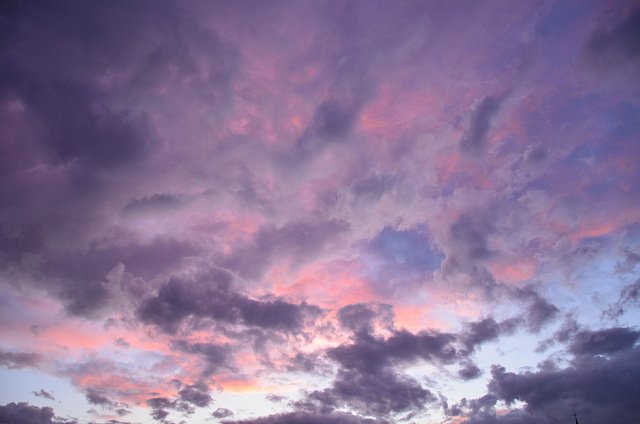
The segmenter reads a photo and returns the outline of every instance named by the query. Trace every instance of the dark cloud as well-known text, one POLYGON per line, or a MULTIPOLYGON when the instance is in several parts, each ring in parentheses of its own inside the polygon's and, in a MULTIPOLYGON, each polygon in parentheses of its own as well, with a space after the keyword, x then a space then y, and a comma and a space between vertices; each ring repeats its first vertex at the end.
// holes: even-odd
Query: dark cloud
POLYGON ((568 343, 580 330, 580 326, 572 315, 567 315, 560 327, 556 330, 552 336, 539 342, 535 350, 537 352, 543 352, 552 346, 557 343, 568 343))
POLYGON ((327 75, 329 79, 328 83, 329 95, 325 96, 316 106, 311 120, 296 142, 292 151, 285 154, 284 159, 287 167, 298 167, 315 157, 330 145, 350 141, 349 137, 358 121, 361 111, 372 98, 375 91, 375 83, 367 74, 371 56, 355 53, 359 59, 351 60, 346 57, 350 52, 346 52, 334 58, 338 64, 337 69, 330 70, 331 76, 327 75))
MULTIPOLYGON (((85 397, 88 403, 94 405, 99 406, 100 408, 114 412, 120 416, 128 415, 131 411, 125 408, 130 406, 124 402, 120 402, 111 398, 106 395, 104 390, 90 387, 86 389, 85 397)), ((112 391, 117 397, 119 394, 118 389, 112 391)))
MULTIPOLYGON (((0 234, 0 269, 6 269, 12 265, 19 264, 23 257, 23 255, 39 251, 43 245, 44 241, 41 231, 41 226, 36 224, 22 226, 21 228, 15 227, 8 223, 0 224, 0 230, 3 230, 0 234)), ((10 206, 12 202, 7 200, 5 206, 10 206)), ((7 193, 6 196, 12 196, 14 193, 7 193)), ((18 198, 21 194, 15 193, 18 198)), ((0 195, 5 194, 0 191, 0 195)))
POLYGON ((464 332, 461 338, 468 351, 471 352, 478 346, 488 341, 494 341, 505 331, 505 327, 510 327, 503 323, 502 325, 496 322, 493 318, 489 317, 479 321, 467 324, 464 332))
MULTIPOLYGON (((0 12, 0 265, 7 288, 20 293, 7 301, 24 307, 15 318, 6 313, 7 328, 51 321, 49 334, 33 326, 33 343, 44 343, 61 330, 81 323, 81 332, 101 331, 98 322, 82 324, 85 318, 108 318, 97 343, 72 337, 57 338, 55 362, 38 354, 0 351, 0 364, 11 369, 42 365, 46 373, 70 378, 90 403, 123 415, 127 410, 119 399, 131 399, 140 387, 170 379, 171 395, 147 394, 152 417, 159 421, 200 408, 215 409, 209 385, 230 375, 245 379, 245 356, 258 355, 251 367, 260 384, 279 384, 272 373, 296 372, 295 379, 334 376, 334 380, 291 405, 301 410, 245 421, 249 423, 382 423, 387 418, 405 422, 438 404, 429 380, 403 374, 415 364, 439 368, 439 376, 470 381, 482 374, 471 355, 521 328, 538 333, 561 313, 543 294, 565 252, 587 246, 580 239, 585 222, 632 240, 635 157, 624 143, 634 139, 634 105, 618 110, 611 102, 635 104, 629 82, 599 85, 571 64, 585 35, 594 29, 583 48, 594 65, 619 69, 638 64, 638 10, 596 2, 580 5, 524 3, 508 8, 489 2, 405 2, 401 4, 356 2, 126 2, 95 3, 73 0, 62 2, 4 2, 0 12), (463 325, 459 333, 396 330, 392 305, 358 302, 358 297, 425 308, 415 322, 430 319, 428 306, 449 325, 463 325), (496 265, 524 256, 540 262, 532 278, 540 291, 500 281, 496 265), (494 125, 507 106, 506 95, 496 94, 517 79, 519 99, 494 155, 487 155, 494 125), (484 318, 470 323, 455 321, 460 298, 484 318), (564 214, 563 192, 584 193, 583 205, 564 214), (460 107, 475 98, 464 128, 458 124, 460 107), (485 314, 515 308, 518 316, 505 320, 485 314), (317 304, 335 308, 326 311, 303 301, 305 293, 318 294, 317 304), (231 343, 211 343, 193 334, 210 333, 231 343), (613 21, 593 25, 592 18, 607 10, 613 21), (579 165, 565 170, 561 157, 569 152, 579 165), (594 191, 625 194, 601 203, 594 191), (221 268, 198 272, 196 262, 214 263, 221 268), (115 389, 109 381, 84 378, 101 375, 124 383, 115 389), (609 208, 621 213, 603 226, 609 208), (130 364, 111 363, 113 355, 130 359, 130 364), (563 170, 538 180, 551 167, 563 170), (70 316, 58 317, 57 306, 63 306, 70 316), (291 297, 267 294, 272 288, 291 297), (624 172, 607 172, 611 163, 624 172), (166 348, 144 351, 155 343, 166 348)), ((635 396, 638 330, 627 328, 587 330, 573 320, 557 331, 549 342, 563 343, 561 355, 574 355, 569 367, 554 356, 535 372, 510 373, 496 366, 487 395, 449 408, 475 422, 551 422, 545 411, 554 414, 572 402, 602 412, 608 406, 566 386, 567 381, 585 391, 615 382, 635 396), (495 412, 498 401, 525 401, 528 409, 500 415, 495 412)), ((624 289, 612 315, 616 318, 639 299, 640 281, 624 289)), ((635 272, 638 256, 629 250, 617 272, 635 272)), ((595 264, 616 247, 602 242, 589 258, 595 264)), ((213 418, 228 418, 230 411, 219 407, 213 418)), ((581 270, 573 263, 566 266, 571 278, 581 270)), ((442 390, 458 390, 446 381, 437 383, 442 390)), ((625 392, 610 402, 621 406, 625 392)))
POLYGON ((193 408, 190 408, 188 404, 182 404, 176 400, 171 400, 165 397, 154 397, 146 400, 147 405, 152 408, 150 414, 154 420, 164 422, 165 418, 171 413, 167 410, 180 410, 186 414, 193 413, 193 408))
POLYGON ((631 272, 638 263, 640 263, 640 253, 636 252, 633 250, 627 248, 622 251, 623 259, 616 262, 616 272, 621 273, 626 273, 631 272))
POLYGON ((502 101, 501 97, 487 96, 478 104, 472 115, 470 126, 462 139, 460 143, 461 151, 464 153, 474 157, 480 156, 486 150, 487 138, 491 125, 493 119, 499 110, 500 105, 502 101))
POLYGON ((34 87, 24 94, 33 110, 46 126, 45 146, 55 155, 53 161, 64 164, 78 161, 92 168, 110 168, 141 160, 147 148, 146 146, 150 138, 150 131, 142 118, 135 118, 125 113, 112 113, 104 100, 103 95, 93 88, 70 82, 52 82, 40 87, 34 87))
POLYGON ((569 315, 565 319, 561 326, 554 335, 554 338, 561 343, 565 343, 572 339, 575 335, 580 330, 580 326, 577 322, 574 317, 569 315))
POLYGON ((315 111, 309 131, 315 136, 325 139, 334 139, 343 137, 349 134, 352 128, 354 122, 357 116, 358 109, 356 105, 350 104, 336 100, 328 100, 321 103, 315 111))
POLYGON ((636 9, 627 17, 623 20, 618 22, 613 26, 607 25, 599 28, 592 33, 584 47, 587 60, 594 66, 600 69, 613 69, 628 66, 636 66, 640 61, 640 9, 636 9))
POLYGON ((604 314, 614 319, 623 315, 630 305, 634 305, 640 303, 640 278, 633 283, 626 286, 622 289, 618 300, 605 311, 604 314))
POLYGON ((55 400, 55 397, 51 394, 43 389, 41 389, 41 390, 37 392, 35 391, 32 392, 35 396, 40 397, 42 397, 51 400, 55 400))
POLYGON ((205 407, 209 405, 213 400, 209 393, 210 390, 208 385, 203 382, 199 382, 191 385, 187 385, 181 389, 178 393, 180 399, 185 402, 193 405, 199 407, 205 407))
POLYGON ((327 352, 328 357, 335 360, 348 370, 357 370, 362 373, 375 373, 395 362, 410 362, 421 359, 438 363, 449 363, 455 360, 458 354, 454 344, 456 338, 453 334, 434 332, 422 332, 415 334, 404 330, 396 332, 387 339, 382 339, 366 334, 359 334, 354 343, 342 345, 331 349, 327 352))
POLYGON ((366 418, 361 417, 347 413, 342 412, 326 413, 292 412, 289 413, 277 414, 259 418, 239 421, 224 421, 224 424, 390 424, 385 420, 366 418))
POLYGON ((15 403, 13 402, 0 407, 0 423, 5 424, 61 424, 64 422, 54 419, 54 410, 50 407, 45 407, 41 408, 25 402, 15 403))
POLYGON ((309 394, 309 400, 320 402, 321 410, 331 410, 346 406, 359 411, 366 415, 385 416, 404 412, 424 410, 425 405, 433 402, 437 399, 430 391, 424 388, 416 381, 409 377, 399 375, 387 369, 371 373, 363 373, 358 370, 341 370, 331 388, 309 394))
MULTIPOLYGON (((146 403, 152 410, 151 415, 155 420, 164 422, 165 418, 174 410, 188 416, 194 413, 196 407, 206 407, 210 405, 213 400, 209 393, 210 389, 206 383, 200 381, 193 384, 187 384, 182 386, 175 397, 171 398, 165 397, 156 397, 147 399, 146 403)), ((176 381, 177 385, 181 383, 176 381)))
POLYGON ((595 331, 582 331, 576 334, 575 338, 568 348, 570 352, 577 355, 589 355, 612 354, 618 351, 631 348, 640 337, 640 332, 626 328, 617 327, 619 328, 611 328, 595 331))
POLYGON ((492 367, 492 378, 488 385, 490 393, 511 405, 516 399, 526 403, 525 411, 540 422, 557 422, 566 421, 567 411, 574 409, 588 413, 590 422, 633 422, 640 414, 640 407, 637 401, 640 396, 640 386, 634 383, 640 379, 640 350, 636 347, 630 347, 629 334, 634 333, 633 337, 637 339, 637 333, 614 329, 598 332, 603 338, 604 343, 596 343, 595 347, 590 344, 593 334, 579 337, 578 349, 583 349, 570 363, 568 367, 563 369, 541 370, 537 372, 515 373, 507 372, 504 367, 496 366, 492 367), (607 358, 599 354, 592 355, 586 352, 601 352, 608 351, 607 358), (582 337, 586 340, 586 345, 581 341, 582 337))
POLYGON ((525 317, 529 330, 533 332, 537 332, 545 325, 555 320, 559 313, 559 309, 557 307, 541 297, 536 297, 531 303, 527 310, 525 317))
POLYGON ((458 370, 457 374, 461 379, 466 380, 471 380, 480 377, 483 373, 481 369, 474 364, 470 363, 458 370))
POLYGON ((531 163, 538 163, 542 162, 547 158, 549 153, 545 147, 540 145, 530 145, 526 150, 524 154, 524 158, 526 162, 531 163))
MULTIPOLYGON (((436 397, 416 380, 400 374, 394 370, 394 365, 401 363, 410 363, 421 359, 439 364, 453 362, 458 354, 454 346, 455 338, 452 334, 433 332, 423 332, 415 334, 403 330, 394 332, 388 339, 379 338, 364 332, 355 333, 353 344, 346 344, 328 350, 327 356, 339 363, 341 367, 331 387, 310 393, 306 402, 297 403, 298 408, 313 412, 325 413, 347 406, 368 415, 382 417, 396 414, 423 410, 426 405, 435 401, 436 397)), ((362 313, 363 309, 357 307, 353 312, 362 313)))
POLYGON ((110 408, 114 406, 115 404, 113 401, 103 394, 102 395, 101 391, 93 388, 88 388, 85 396, 87 400, 90 404, 97 405, 103 407, 110 408))
POLYGON ((41 355, 36 353, 20 352, 15 353, 2 350, 0 350, 0 365, 6 367, 11 370, 12 369, 19 369, 27 367, 34 367, 38 365, 43 359, 41 355))
POLYGON ((149 212, 171 210, 180 206, 185 202, 181 196, 165 193, 157 193, 155 194, 134 199, 125 205, 124 213, 149 212))
POLYGON ((224 408, 217 408, 212 414, 213 417, 218 419, 230 417, 230 416, 234 415, 232 411, 228 409, 224 408))
POLYGON ((286 367, 287 371, 300 372, 312 372, 322 366, 323 364, 318 355, 299 352, 290 358, 286 367))
POLYGON ((279 297, 272 300, 255 300, 234 291, 232 285, 232 275, 226 271, 214 270, 209 275, 198 280, 184 280, 172 278, 160 288, 158 294, 145 300, 138 310, 138 315, 142 322, 157 325, 166 332, 173 333, 186 317, 206 318, 228 323, 235 323, 287 332, 300 331, 307 316, 317 315, 321 310, 305 303, 299 304, 289 303, 279 297))
POLYGON ((44 327, 36 325, 30 325, 30 331, 33 335, 38 336, 42 333, 40 332, 46 331, 46 327, 44 327))
POLYGON ((471 268, 473 264, 484 261, 495 256, 496 252, 490 249, 488 242, 488 236, 496 231, 495 224, 480 216, 474 215, 474 216, 462 214, 452 225, 449 230, 449 235, 451 247, 447 253, 447 259, 442 263, 442 268, 445 273, 471 268))
POLYGON ((270 401, 276 403, 278 403, 283 401, 287 398, 284 396, 274 394, 270 394, 265 397, 265 398, 270 401))
POLYGON ((114 340, 114 345, 116 345, 118 347, 125 348, 130 347, 130 343, 126 341, 123 337, 119 337, 114 340))
POLYGON ((120 409, 116 409, 115 411, 119 416, 123 416, 127 415, 131 413, 131 411, 124 408, 118 408, 120 409))
POLYGON ((143 298, 150 289, 144 280, 150 280, 168 269, 177 265, 184 257, 195 253, 194 247, 188 243, 170 239, 157 238, 146 243, 141 243, 133 239, 131 234, 120 234, 116 245, 106 241, 93 243, 85 249, 57 249, 53 251, 42 251, 38 253, 43 259, 29 271, 36 277, 40 286, 56 296, 64 302, 67 312, 73 315, 89 317, 96 317, 104 312, 108 306, 123 300, 128 302, 143 298), (115 270, 112 278, 109 274, 115 270), (53 279, 57 284, 52 284, 53 279))
POLYGON ((545 325, 556 319, 559 313, 559 309, 542 296, 532 287, 525 287, 521 288, 518 288, 514 294, 515 298, 528 303, 528 306, 523 317, 529 330, 532 332, 538 332, 545 325))
MULTIPOLYGON (((437 400, 433 394, 414 380, 395 371, 395 366, 421 360, 440 365, 462 361, 463 366, 457 374, 463 380, 476 379, 483 371, 466 358, 485 342, 498 340, 503 334, 512 334, 520 325, 528 323, 524 318, 513 318, 498 322, 490 317, 466 324, 459 335, 436 332, 422 332, 414 334, 405 330, 395 331, 386 339, 371 335, 371 321, 378 315, 364 304, 353 304, 341 309, 337 315, 341 323, 354 331, 353 342, 327 350, 327 357, 339 363, 341 367, 331 387, 309 394, 307 401, 295 404, 300 409, 316 413, 323 413, 347 406, 364 414, 382 417, 403 413, 420 411, 437 400)), ((542 300, 530 291, 519 296, 534 304, 542 300)), ((476 400, 469 403, 477 409, 482 409, 476 400)), ((489 397, 495 405, 495 395, 489 397)))
MULTIPOLYGON (((42 268, 51 276, 73 280, 81 280, 84 284, 89 280, 104 281, 104 277, 115 267, 121 263, 126 267, 127 271, 146 280, 150 280, 166 270, 174 267, 185 257, 195 254, 197 250, 191 243, 164 237, 157 237, 145 243, 132 239, 132 235, 124 234, 118 234, 121 244, 112 245, 99 243, 95 243, 88 247, 86 251, 69 252, 68 256, 61 256, 53 254, 49 263, 42 268)), ((131 293, 137 297, 143 293, 131 293)), ((77 291, 82 287, 75 287, 77 291)))
POLYGON ((151 414, 152 418, 158 421, 162 421, 169 415, 169 411, 168 411, 161 409, 152 409, 151 414))
POLYGON ((477 417, 483 417, 496 414, 494 408, 498 400, 496 396, 492 394, 488 394, 479 398, 470 400, 466 398, 462 398, 459 403, 456 404, 449 407, 446 399, 443 399, 443 408, 446 415, 450 417, 453 416, 471 416, 472 418, 477 417))
POLYGON ((377 315, 374 311, 368 308, 366 304, 362 303, 343 306, 338 312, 338 320, 344 327, 356 332, 372 333, 373 329, 372 322, 377 315))
POLYGON ((338 320, 342 326, 356 333, 372 333, 375 321, 378 320, 383 328, 392 329, 393 327, 394 313, 392 305, 382 304, 372 304, 359 303, 355 304, 347 305, 338 310, 338 320))
MULTIPOLYGON (((134 199, 128 207, 139 210, 152 205, 166 204, 168 199, 161 193, 147 197, 134 197, 128 190, 142 182, 148 160, 159 148, 156 121, 147 116, 148 104, 174 103, 176 98, 191 92, 200 100, 206 96, 208 105, 222 108, 230 101, 224 94, 237 72, 238 52, 211 30, 202 28, 179 5, 166 1, 159 4, 118 2, 118 8, 73 1, 57 5, 41 2, 29 4, 14 2, 0 11, 3 30, 0 45, 0 96, 3 106, 0 118, 0 204, 19 208, 19 213, 3 208, 0 265, 24 266, 24 255, 35 255, 43 260, 46 285, 52 286, 50 277, 82 265, 86 236, 99 232, 106 207, 117 197, 114 207, 120 208, 122 199, 134 199), (68 250, 69 244, 79 248, 70 254, 78 263, 60 257, 60 252, 68 250), (172 87, 180 96, 168 95, 164 87, 172 87), (63 263, 46 264, 52 256, 63 263), (11 111, 3 105, 15 104, 11 111)), ((68 300, 71 314, 84 315, 101 308, 104 295, 97 280, 105 270, 98 266, 97 276, 64 275, 72 281, 68 290, 61 286, 59 295, 68 300)), ((147 273, 154 275, 180 255, 172 254, 161 259, 154 255, 153 267, 141 263, 147 273)), ((137 263, 122 261, 133 270, 137 263)))
POLYGON ((220 270, 215 270, 202 281, 182 280, 174 277, 161 287, 157 294, 145 300, 137 311, 138 316, 143 323, 159 325, 165 332, 173 333, 182 320, 191 315, 202 316, 210 316, 215 319, 234 322, 238 319, 237 312, 227 301, 236 294, 232 291, 232 283, 233 277, 230 273, 220 270))
POLYGON ((365 177, 365 178, 354 181, 351 186, 351 190, 357 202, 360 202, 367 206, 372 203, 379 200, 384 194, 390 191, 398 184, 399 178, 396 174, 382 174, 374 173, 365 177))
POLYGON ((135 4, 119 1, 116 10, 105 5, 88 5, 78 0, 62 5, 49 5, 41 4, 36 7, 23 6, 14 9, 10 21, 7 42, 3 47, 12 61, 42 79, 51 75, 51 79, 89 81, 103 76, 110 71, 122 72, 128 71, 123 83, 127 89, 154 88, 167 82, 179 83, 188 78, 190 83, 201 89, 203 84, 226 83, 235 71, 238 58, 237 52, 230 46, 224 43, 211 31, 202 29, 176 4, 169 2, 153 5, 153 13, 149 13, 151 4, 145 1, 135 4), (207 51, 214 61, 195 61, 196 56, 207 51), (64 55, 65 60, 60 60, 60 55, 64 55))
MULTIPOLYGON (((209 376, 216 372, 220 368, 225 366, 230 367, 232 349, 228 344, 198 343, 190 343, 181 340, 173 341, 173 348, 189 354, 198 355, 204 358, 206 365, 202 375, 209 376)), ((206 396, 200 396, 207 392, 193 393, 193 390, 198 389, 198 386, 191 388, 186 388, 185 396, 190 396, 199 397, 202 401, 206 400, 206 396)))
POLYGON ((156 398, 151 398, 146 400, 147 405, 154 409, 159 409, 172 408, 175 404, 174 402, 165 397, 154 397, 156 398))
MULTIPOLYGON (((53 72, 64 79, 85 78, 101 72, 110 66, 127 67, 134 59, 134 47, 144 47, 151 44, 153 32, 147 33, 142 25, 134 26, 134 22, 151 24, 152 16, 145 17, 143 3, 137 6, 121 4, 128 12, 119 14, 105 7, 94 8, 79 2, 72 2, 68 4, 55 6, 42 4, 37 7, 24 7, 14 8, 12 12, 11 43, 4 46, 14 59, 28 69, 36 70, 39 63, 47 66, 40 73, 53 72), (65 50, 67 62, 62 61, 55 56, 65 50), (95 49, 99 53, 92 55, 85 54, 95 49), (24 55, 19 55, 20 51, 17 47, 23 49, 24 55), (36 59, 29 55, 38 55, 36 59)), ((159 9, 156 18, 165 18, 169 8, 165 6, 159 9)))

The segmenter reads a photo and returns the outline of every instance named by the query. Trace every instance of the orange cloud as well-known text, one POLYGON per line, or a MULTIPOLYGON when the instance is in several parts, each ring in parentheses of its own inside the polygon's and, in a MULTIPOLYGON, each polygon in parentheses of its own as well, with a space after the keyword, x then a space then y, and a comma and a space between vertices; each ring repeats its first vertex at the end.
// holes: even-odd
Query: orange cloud
POLYGON ((289 390, 292 388, 286 386, 264 385, 257 380, 254 379, 250 380, 229 380, 219 382, 224 391, 234 393, 277 393, 289 390))
POLYGON ((637 222, 640 218, 640 209, 624 209, 615 216, 611 214, 605 218, 603 215, 593 216, 586 219, 570 232, 569 237, 574 244, 585 238, 598 237, 613 233, 632 223, 637 222))
POLYGON ((341 306, 352 303, 378 300, 379 296, 374 293, 365 281, 359 278, 356 274, 357 264, 348 262, 335 262, 325 266, 318 266, 305 269, 293 284, 288 285, 276 284, 274 291, 276 295, 290 295, 313 299, 313 303, 323 306, 341 306))
POLYGON ((426 123, 426 116, 433 122, 437 122, 436 118, 441 103, 436 98, 433 90, 419 90, 400 93, 395 85, 383 84, 378 99, 366 109, 361 118, 361 125, 364 130, 387 136, 395 135, 399 131, 407 128, 414 122, 426 123))
POLYGON ((496 279, 515 284, 529 279, 536 275, 538 264, 535 259, 530 257, 520 258, 512 258, 508 257, 499 259, 491 263, 487 266, 496 279))
POLYGON ((117 401, 124 401, 137 404, 144 404, 146 400, 150 397, 150 393, 159 393, 155 396, 162 396, 169 397, 173 396, 173 392, 162 388, 170 386, 167 381, 152 380, 147 377, 147 381, 139 381, 128 375, 114 373, 112 370, 102 373, 96 373, 73 377, 74 383, 83 388, 94 388, 103 390, 110 393, 117 393, 117 401))
POLYGON ((395 305, 394 309, 395 315, 395 324, 396 328, 403 328, 413 332, 418 332, 423 330, 426 328, 437 328, 444 327, 444 324, 429 317, 430 312, 432 312, 433 307, 429 305, 395 305))

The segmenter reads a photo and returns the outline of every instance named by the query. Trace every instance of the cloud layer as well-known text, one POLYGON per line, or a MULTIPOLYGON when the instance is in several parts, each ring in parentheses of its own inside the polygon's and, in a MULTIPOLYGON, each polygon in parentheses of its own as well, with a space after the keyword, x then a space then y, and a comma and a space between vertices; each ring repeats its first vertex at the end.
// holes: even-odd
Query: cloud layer
POLYGON ((506 1, 450 2, 286 1, 264 2, 8 2, 0 11, 0 357, 2 379, 17 389, 0 395, 0 423, 144 423, 211 422, 257 424, 282 423, 568 423, 574 410, 584 422, 631 422, 638 419, 640 247, 639 8, 631 1, 537 1, 518 3, 506 1))

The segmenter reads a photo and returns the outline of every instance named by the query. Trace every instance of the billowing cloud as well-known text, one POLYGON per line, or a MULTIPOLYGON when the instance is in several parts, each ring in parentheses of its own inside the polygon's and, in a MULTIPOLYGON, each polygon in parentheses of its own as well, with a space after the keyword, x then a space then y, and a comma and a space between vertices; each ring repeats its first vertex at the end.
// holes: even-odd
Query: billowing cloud
POLYGON ((577 334, 569 347, 570 352, 577 355, 589 355, 612 354, 621 350, 631 348, 640 337, 640 332, 632 330, 628 328, 610 328, 598 331, 582 331, 577 334))
POLYGON ((478 377, 482 374, 482 370, 478 367, 475 365, 471 363, 469 363, 459 370, 457 374, 461 378, 465 380, 469 380, 474 379, 478 377))
POLYGON ((386 369, 375 372, 360 372, 360 370, 344 370, 339 372, 331 388, 311 393, 309 399, 320 406, 311 407, 311 411, 328 411, 347 406, 356 410, 366 416, 372 415, 384 417, 393 414, 422 410, 426 404, 433 402, 437 399, 429 390, 422 387, 420 383, 409 377, 394 373, 386 369))
POLYGON ((142 322, 157 325, 165 331, 171 333, 188 317, 205 318, 232 324, 241 324, 268 329, 275 329, 287 332, 300 330, 306 318, 319 314, 319 308, 304 303, 294 304, 280 298, 269 300, 254 300, 234 290, 232 273, 222 270, 212 270, 209 274, 195 280, 172 278, 160 288, 157 294, 146 299, 140 306, 137 313, 142 322))
POLYGON ((199 381, 198 383, 186 386, 179 391, 179 395, 181 400, 185 402, 190 403, 198 407, 206 407, 212 402, 212 398, 209 394, 209 387, 205 384, 199 381))
POLYGON ((347 305, 338 310, 338 320, 343 326, 357 333, 372 333, 374 329, 373 325, 377 319, 380 319, 382 326, 388 328, 392 328, 393 324, 394 314, 391 305, 380 304, 378 305, 367 305, 362 303, 347 305))
MULTIPOLYGON (((589 419, 597 420, 618 419, 625 421, 633 420, 639 411, 635 400, 639 393, 626 381, 632 381, 638 377, 638 348, 631 347, 621 350, 606 357, 598 355, 582 355, 575 358, 567 368, 550 371, 541 371, 530 373, 509 373, 503 367, 497 366, 492 369, 492 379, 489 384, 489 388, 498 398, 510 403, 516 400, 520 400, 526 403, 526 411, 534 417, 546 417, 558 420, 573 408, 584 411, 589 414, 589 419)), ((528 422, 524 420, 514 422, 528 422)))
POLYGON ((60 421, 55 418, 53 409, 50 407, 45 407, 41 408, 37 406, 24 402, 16 403, 13 402, 0 407, 0 422, 8 424, 57 424, 68 423, 68 421, 60 421))

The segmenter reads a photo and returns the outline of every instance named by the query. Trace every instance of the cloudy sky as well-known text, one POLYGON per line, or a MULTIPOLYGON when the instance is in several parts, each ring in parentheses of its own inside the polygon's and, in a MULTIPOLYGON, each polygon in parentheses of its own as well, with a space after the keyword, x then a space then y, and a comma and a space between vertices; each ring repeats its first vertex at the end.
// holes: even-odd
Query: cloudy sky
POLYGON ((640 5, 635 1, 382 1, 87 1, 2 2, 0 21, 0 422, 8 424, 229 423, 256 424, 541 424, 572 423, 574 409, 581 424, 640 422, 640 5))

